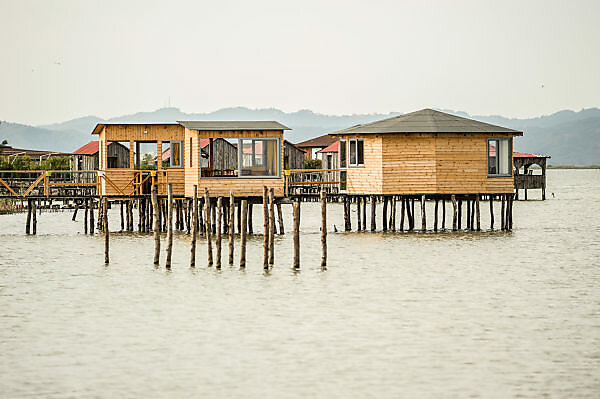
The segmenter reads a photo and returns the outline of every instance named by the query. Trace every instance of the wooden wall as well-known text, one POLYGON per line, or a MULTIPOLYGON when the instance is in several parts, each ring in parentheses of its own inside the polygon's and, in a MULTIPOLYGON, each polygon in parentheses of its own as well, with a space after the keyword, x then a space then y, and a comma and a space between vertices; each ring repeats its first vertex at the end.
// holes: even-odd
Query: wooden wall
POLYGON ((294 146, 286 141, 284 141, 284 167, 287 169, 300 169, 304 168, 305 152, 302 150, 294 146))
MULTIPOLYGON (((348 166, 347 171, 347 192, 350 194, 381 194, 383 190, 383 141, 380 135, 373 135, 364 139, 364 166, 348 166)), ((359 136, 348 136, 344 138, 355 138, 359 136)))
POLYGON ((99 166, 98 161, 98 153, 92 155, 71 155, 71 170, 98 170, 99 166))

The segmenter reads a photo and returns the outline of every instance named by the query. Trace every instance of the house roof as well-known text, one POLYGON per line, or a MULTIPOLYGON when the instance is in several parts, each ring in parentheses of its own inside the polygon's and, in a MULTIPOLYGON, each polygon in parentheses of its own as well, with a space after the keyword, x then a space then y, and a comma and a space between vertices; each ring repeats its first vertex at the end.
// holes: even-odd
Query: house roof
POLYGON ((195 130, 212 131, 226 131, 233 130, 237 131, 244 130, 292 130, 276 121, 176 121, 181 125, 189 129, 195 130))
POLYGON ((303 152, 307 152, 306 151, 298 147, 292 143, 287 140, 284 140, 284 145, 287 145, 296 149, 299 151, 303 152))
POLYGON ((52 156, 67 156, 71 154, 65 153, 52 151, 40 150, 36 150, 16 148, 8 145, 0 145, 0 151, 2 156, 22 156, 26 155, 30 157, 36 157, 45 156, 43 157, 52 156))
POLYGON ((422 110, 369 123, 355 126, 332 133, 333 135, 348 134, 373 134, 396 133, 506 133, 516 135, 522 135, 523 132, 478 121, 430 109, 424 109, 422 110))
POLYGON ((295 146, 300 148, 307 147, 322 147, 324 148, 330 145, 335 141, 338 140, 334 137, 332 137, 327 134, 322 136, 321 136, 311 139, 295 144, 295 146))
POLYGON ((335 142, 323 149, 317 152, 320 153, 334 153, 339 152, 339 140, 336 140, 335 142))
POLYGON ((78 149, 71 154, 75 155, 92 155, 97 153, 99 149, 99 140, 93 140, 95 141, 91 141, 78 149))
POLYGON ((92 134, 99 134, 101 131, 105 126, 116 125, 128 125, 132 126, 147 125, 163 125, 168 126, 179 125, 178 123, 166 122, 157 122, 139 123, 117 122, 102 122, 97 124, 94 128, 92 132, 92 134))
POLYGON ((513 152, 513 157, 516 158, 552 158, 548 155, 545 155, 533 154, 517 152, 513 152))

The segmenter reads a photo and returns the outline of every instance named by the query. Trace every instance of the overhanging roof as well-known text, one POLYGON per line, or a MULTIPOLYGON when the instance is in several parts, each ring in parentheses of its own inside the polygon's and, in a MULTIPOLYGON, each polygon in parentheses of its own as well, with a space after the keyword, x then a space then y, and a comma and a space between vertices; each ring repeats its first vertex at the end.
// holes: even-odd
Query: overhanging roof
POLYGON ((105 126, 116 125, 125 125, 134 126, 145 125, 143 126, 152 125, 165 125, 167 126, 178 125, 178 123, 166 122, 155 122, 141 123, 137 122, 133 123, 125 122, 101 122, 96 125, 92 132, 92 134, 99 134, 101 131, 105 126))
POLYGON ((244 131, 253 130, 292 130, 276 121, 176 121, 180 124, 188 129, 206 131, 237 131, 246 130, 244 131))
POLYGON ((397 133, 501 133, 517 135, 522 135, 522 132, 515 130, 478 121, 445 113, 431 109, 425 109, 418 111, 370 123, 355 126, 329 134, 335 135, 348 134, 374 134, 397 133))

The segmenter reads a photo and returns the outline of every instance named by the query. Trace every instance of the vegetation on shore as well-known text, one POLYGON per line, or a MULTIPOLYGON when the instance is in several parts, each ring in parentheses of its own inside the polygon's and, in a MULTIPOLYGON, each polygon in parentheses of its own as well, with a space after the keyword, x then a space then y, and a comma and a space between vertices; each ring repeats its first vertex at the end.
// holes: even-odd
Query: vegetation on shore
POLYGON ((58 157, 53 157, 42 160, 41 161, 33 159, 27 155, 21 156, 0 156, 0 170, 70 170, 70 160, 68 156, 58 157))

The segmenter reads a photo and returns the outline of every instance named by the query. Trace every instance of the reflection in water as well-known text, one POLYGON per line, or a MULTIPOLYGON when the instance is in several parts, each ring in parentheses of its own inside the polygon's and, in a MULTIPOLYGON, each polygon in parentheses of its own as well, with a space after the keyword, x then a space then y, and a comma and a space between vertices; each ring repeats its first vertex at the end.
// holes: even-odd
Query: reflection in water
MULTIPOLYGON (((199 237, 195 269, 189 267, 189 236, 175 234, 172 271, 165 270, 163 249, 160 268, 153 267, 153 235, 111 233, 111 264, 104 267, 103 236, 83 236, 81 223, 72 223, 68 213, 44 213, 38 217, 38 236, 23 235, 24 215, 0 215, 0 305, 2 309, 0 387, 3 397, 128 396, 296 397, 315 396, 331 397, 508 396, 596 396, 600 388, 598 306, 600 299, 600 214, 589 210, 600 209, 600 174, 596 171, 549 171, 548 190, 557 196, 544 202, 515 202, 514 232, 368 233, 333 233, 333 223, 343 224, 342 205, 329 204, 328 270, 320 269, 319 203, 302 204, 301 270, 292 268, 292 234, 276 238, 275 267, 266 274, 262 267, 262 236, 249 236, 246 268, 239 268, 237 240, 234 267, 207 268, 205 241, 199 237)), ((116 208, 111 218, 112 230, 121 228, 116 208)), ((286 231, 291 232, 291 209, 285 207, 286 231)), ((482 211, 482 227, 490 226, 487 213, 482 211)), ((255 206, 255 220, 260 220, 261 206, 255 206)))

